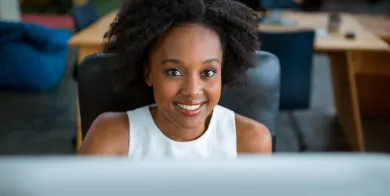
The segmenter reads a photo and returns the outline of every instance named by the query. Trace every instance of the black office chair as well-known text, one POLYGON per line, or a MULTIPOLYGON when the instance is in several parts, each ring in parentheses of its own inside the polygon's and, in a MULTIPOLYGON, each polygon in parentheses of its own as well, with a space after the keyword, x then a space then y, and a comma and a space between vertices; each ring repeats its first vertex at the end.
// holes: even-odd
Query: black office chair
MULTIPOLYGON (((96 117, 104 112, 111 111, 126 111, 150 104, 154 100, 145 100, 143 93, 135 89, 120 92, 114 91, 113 82, 113 74, 109 69, 110 58, 111 60, 114 54, 98 53, 89 56, 80 64, 79 69, 78 86, 79 102, 82 130, 82 135, 85 135, 96 117)), ((246 76, 246 86, 235 87, 223 90, 219 104, 247 117, 254 119, 264 124, 271 131, 273 139, 273 150, 275 151, 276 120, 278 111, 279 95, 279 60, 273 55, 266 52, 257 52, 256 61, 258 66, 247 71, 246 76)))

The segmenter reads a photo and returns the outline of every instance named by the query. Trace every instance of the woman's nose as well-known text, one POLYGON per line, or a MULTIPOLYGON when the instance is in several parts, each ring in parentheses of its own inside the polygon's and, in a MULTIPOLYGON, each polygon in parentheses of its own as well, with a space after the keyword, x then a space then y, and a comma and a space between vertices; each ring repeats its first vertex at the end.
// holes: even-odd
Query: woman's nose
POLYGON ((202 93, 203 89, 202 81, 200 77, 198 75, 194 75, 193 77, 192 75, 187 77, 185 83, 184 82, 183 93, 187 96, 192 97, 196 97, 200 95, 202 93))

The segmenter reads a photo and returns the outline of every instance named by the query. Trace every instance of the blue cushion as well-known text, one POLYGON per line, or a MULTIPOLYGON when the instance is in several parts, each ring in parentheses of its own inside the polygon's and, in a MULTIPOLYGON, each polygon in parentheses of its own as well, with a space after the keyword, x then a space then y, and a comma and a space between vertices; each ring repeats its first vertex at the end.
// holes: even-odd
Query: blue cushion
POLYGON ((66 60, 68 49, 67 42, 70 37, 70 33, 64 30, 51 29, 35 25, 18 23, 4 22, 0 22, 0 88, 35 91, 49 90, 58 85, 62 78, 66 70, 66 60))
POLYGON ((6 42, 12 41, 19 40, 23 39, 24 35, 23 25, 21 25, 18 23, 10 22, 6 22, 0 21, 0 45, 4 44, 6 42))
POLYGON ((63 50, 68 47, 67 46, 67 42, 70 36, 70 34, 68 31, 59 29, 52 29, 32 24, 26 24, 24 27, 25 35, 27 40, 28 39, 36 47, 47 52, 53 52, 63 50))

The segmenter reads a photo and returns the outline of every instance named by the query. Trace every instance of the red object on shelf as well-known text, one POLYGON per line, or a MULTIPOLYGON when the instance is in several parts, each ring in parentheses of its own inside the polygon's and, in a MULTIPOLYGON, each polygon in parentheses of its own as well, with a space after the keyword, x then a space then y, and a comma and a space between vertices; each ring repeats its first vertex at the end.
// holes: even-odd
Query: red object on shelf
POLYGON ((21 19, 22 23, 31 23, 44 26, 47 27, 53 28, 70 29, 74 29, 75 24, 73 18, 69 15, 63 14, 59 15, 51 14, 22 14, 21 19))

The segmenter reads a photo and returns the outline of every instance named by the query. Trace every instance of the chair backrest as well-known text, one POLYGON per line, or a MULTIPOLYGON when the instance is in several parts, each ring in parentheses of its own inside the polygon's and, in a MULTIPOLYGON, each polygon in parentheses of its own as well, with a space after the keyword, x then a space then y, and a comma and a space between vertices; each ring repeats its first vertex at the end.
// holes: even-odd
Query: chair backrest
POLYGON ((259 32, 259 37, 261 44, 261 50, 269 52, 277 56, 280 62, 280 77, 281 81, 280 86, 280 101, 279 108, 283 110, 306 109, 310 107, 312 71, 312 64, 314 52, 314 47, 315 33, 311 30, 299 30, 301 31, 277 32, 259 32))
MULTIPOLYGON (((78 86, 79 102, 83 137, 85 135, 96 117, 104 112, 111 111, 126 111, 150 104, 154 101, 152 100, 144 100, 144 92, 138 92, 137 89, 131 89, 126 92, 122 92, 114 91, 113 82, 113 75, 109 68, 110 59, 114 58, 114 54, 98 53, 89 56, 82 61, 79 67, 78 86)), ((238 113, 263 123, 271 131, 273 138, 273 142, 275 145, 275 138, 276 134, 275 127, 278 110, 279 96, 279 60, 273 55, 266 52, 257 52, 256 61, 258 66, 246 72, 246 86, 234 87, 223 90, 219 104, 232 110, 238 113)))
POLYGON ((80 31, 94 22, 98 20, 99 17, 96 9, 95 6, 90 3, 87 3, 87 4, 73 8, 72 12, 71 13, 74 20, 76 33, 77 32, 80 31))

